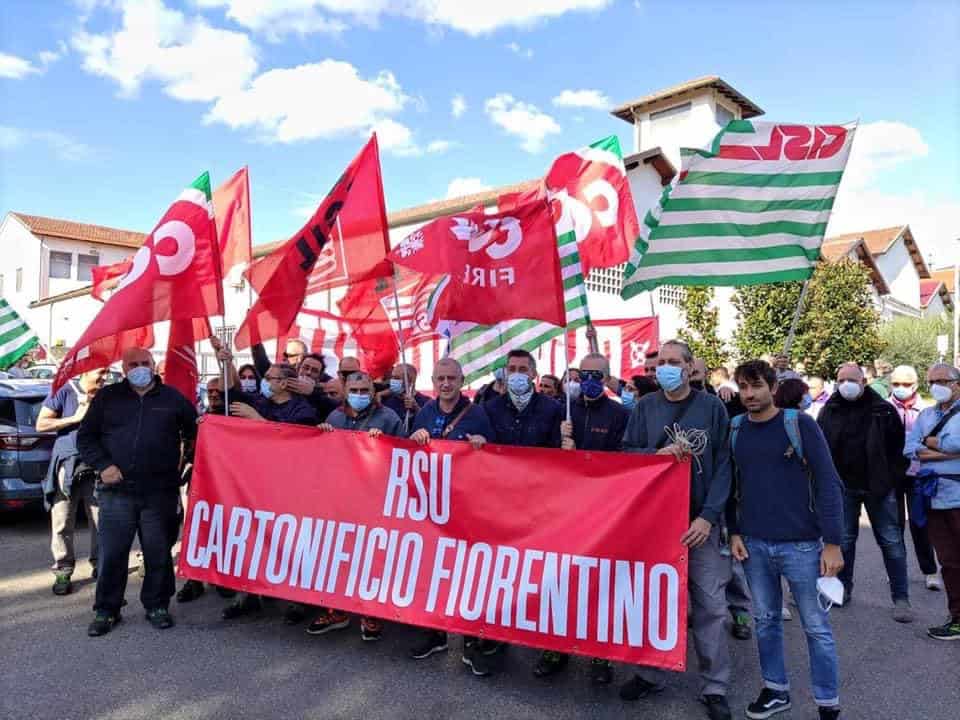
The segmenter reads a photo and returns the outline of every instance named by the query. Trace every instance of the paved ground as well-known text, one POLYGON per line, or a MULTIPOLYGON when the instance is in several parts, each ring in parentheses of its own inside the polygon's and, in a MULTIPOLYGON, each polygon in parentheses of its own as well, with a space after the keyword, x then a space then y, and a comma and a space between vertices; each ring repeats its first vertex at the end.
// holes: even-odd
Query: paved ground
MULTIPOLYGON (((468 674, 455 651, 415 663, 405 657, 413 631, 391 626, 381 644, 361 643, 358 627, 320 639, 280 623, 281 603, 270 606, 260 618, 229 624, 219 618, 224 601, 211 592, 192 604, 173 608, 178 627, 160 634, 145 622, 138 601, 139 580, 131 574, 125 622, 104 639, 86 637, 94 588, 85 567, 74 595, 59 599, 50 592, 47 521, 41 512, 0 515, 0 718, 50 719, 217 718, 429 719, 438 718, 648 718, 652 720, 706 717, 695 699, 698 681, 693 673, 677 677, 668 691, 653 702, 627 704, 618 699, 616 687, 596 688, 588 683, 586 662, 577 659, 564 678, 543 683, 530 675, 537 652, 523 648, 510 649, 499 676, 481 681, 468 674)), ((901 626, 890 620, 888 590, 879 552, 867 529, 858 552, 857 597, 853 606, 832 612, 840 651, 845 719, 957 720, 960 715, 960 645, 925 640, 924 628, 945 619, 944 594, 925 591, 911 555, 911 589, 918 622, 901 626)), ((814 718, 807 678, 805 644, 798 622, 787 623, 788 663, 794 688, 794 710, 783 718, 814 718)), ((757 691, 759 676, 754 642, 732 642, 735 664, 731 702, 737 718, 757 691)), ((629 668, 617 667, 617 680, 627 679, 629 668)), ((85 532, 79 548, 86 550, 85 532)))

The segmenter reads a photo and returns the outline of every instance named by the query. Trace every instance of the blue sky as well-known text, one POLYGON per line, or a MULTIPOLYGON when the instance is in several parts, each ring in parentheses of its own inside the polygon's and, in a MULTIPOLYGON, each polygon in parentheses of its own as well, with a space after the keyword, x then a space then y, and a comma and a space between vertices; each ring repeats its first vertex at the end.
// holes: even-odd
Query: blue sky
POLYGON ((840 232, 909 222, 925 253, 949 263, 960 229, 960 6, 951 0, 923 2, 654 2, 650 0, 226 0, 6 0, 0 8, 0 208, 148 231, 182 187, 208 168, 216 185, 245 163, 251 170, 255 243, 289 237, 362 144, 371 127, 380 128, 387 210, 397 210, 447 196, 449 191, 510 183, 542 175, 555 155, 618 132, 626 150, 632 150, 631 128, 607 113, 610 106, 695 77, 716 73, 764 108, 769 119, 802 122, 840 122, 860 118, 862 125, 831 229, 840 232), (462 114, 452 112, 455 96, 466 103, 462 114))

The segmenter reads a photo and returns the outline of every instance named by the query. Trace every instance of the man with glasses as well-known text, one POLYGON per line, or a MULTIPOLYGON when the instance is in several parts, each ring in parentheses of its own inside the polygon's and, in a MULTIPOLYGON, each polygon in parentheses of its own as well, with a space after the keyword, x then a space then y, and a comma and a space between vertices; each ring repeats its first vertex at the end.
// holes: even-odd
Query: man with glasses
POLYGON ((413 421, 420 410, 431 398, 416 391, 416 383, 418 372, 417 368, 411 364, 400 363, 393 367, 389 383, 389 390, 381 396, 383 405, 396 413, 403 423, 403 434, 407 435, 411 430, 413 421))
POLYGON ((338 406, 338 402, 329 398, 324 385, 331 380, 330 376, 325 373, 325 361, 321 355, 314 353, 309 353, 303 356, 297 368, 298 374, 297 378, 288 380, 286 384, 286 389, 307 399, 315 410, 319 421, 323 421, 338 406))
POLYGON ((904 451, 908 459, 920 462, 921 468, 917 476, 918 490, 921 500, 915 508, 926 512, 927 530, 940 561, 950 616, 944 625, 927 629, 928 636, 937 640, 960 640, 960 381, 960 370, 947 364, 936 364, 929 368, 927 376, 936 405, 921 412, 912 429, 904 451))
POLYGON ((905 546, 899 519, 895 489, 909 466, 903 455, 905 434, 903 424, 894 407, 869 388, 863 371, 857 363, 847 362, 838 369, 837 388, 818 415, 818 422, 828 442, 835 465, 844 484, 844 532, 842 544, 844 567, 838 577, 844 585, 844 607, 852 598, 856 548, 862 508, 866 509, 875 538, 882 552, 893 603, 892 617, 897 623, 913 622, 914 616, 910 605, 905 546))
MULTIPOLYGON (((565 450, 617 451, 622 449, 622 441, 630 413, 623 405, 609 398, 604 390, 609 378, 609 361, 603 354, 591 353, 582 358, 580 369, 580 395, 571 405, 571 420, 562 422, 561 427, 562 442, 561 447, 565 450)), ((569 655, 553 651, 543 651, 533 670, 535 677, 546 678, 561 672, 569 663, 569 655)), ((591 660, 590 675, 593 684, 606 685, 612 682, 613 672, 609 660, 596 658, 591 660)))

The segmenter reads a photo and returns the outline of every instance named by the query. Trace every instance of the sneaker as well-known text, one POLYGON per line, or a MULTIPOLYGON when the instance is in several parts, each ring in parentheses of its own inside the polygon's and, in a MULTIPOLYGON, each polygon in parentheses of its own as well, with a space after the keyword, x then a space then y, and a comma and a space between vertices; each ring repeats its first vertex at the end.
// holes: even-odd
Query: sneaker
POLYGON ((104 612, 97 612, 93 621, 88 627, 88 636, 92 637, 96 637, 104 635, 111 631, 122 619, 119 613, 114 615, 104 612))
POLYGON ((608 660, 595 658, 591 660, 589 674, 592 683, 596 685, 608 685, 612 683, 613 677, 613 668, 608 660))
POLYGON ((296 625, 302 622, 306 617, 306 612, 304 606, 296 603, 289 603, 285 609, 283 616, 283 622, 288 625, 296 625))
POLYGON ((754 720, 761 720, 771 717, 776 714, 787 711, 791 708, 791 703, 789 693, 785 691, 779 691, 764 687, 757 699, 746 708, 746 716, 754 720))
POLYGON ((307 628, 306 633, 313 635, 321 635, 332 631, 344 629, 350 625, 350 618, 346 613, 335 610, 325 610, 319 614, 307 628))
POLYGON ((483 653, 479 652, 479 643, 478 643, 469 648, 465 648, 462 658, 462 663, 469 667, 474 676, 481 677, 489 677, 492 673, 492 669, 489 662, 486 658, 483 653))
POLYGON ((146 612, 146 618, 155 629, 162 630, 169 629, 175 625, 172 617, 166 608, 156 608, 146 612))
POLYGON ((223 619, 228 620, 236 619, 254 613, 259 613, 262 609, 262 605, 259 598, 253 595, 243 595, 237 601, 225 608, 222 612, 223 619))
POLYGON ((53 595, 64 596, 70 594, 73 588, 72 589, 71 575, 64 573, 58 573, 55 577, 55 581, 52 588, 53 595))
POLYGON ((750 617, 748 613, 736 611, 731 613, 733 621, 731 627, 731 633, 735 639, 742 640, 749 640, 752 636, 750 617))
POLYGON ((710 720, 732 720, 732 714, 727 700, 724 695, 712 694, 705 694, 700 700, 707 706, 707 713, 710 720))
POLYGON ((939 575, 935 574, 925 575, 925 585, 927 590, 934 591, 942 591, 943 587, 939 575))
POLYGON ((547 678, 561 672, 567 665, 569 661, 569 656, 565 654, 553 651, 544 651, 541 654, 533 670, 534 676, 540 678, 547 678))
POLYGON ((200 597, 206 591, 202 582, 195 580, 188 580, 176 595, 177 602, 182 603, 190 602, 200 597))
POLYGON ((950 640, 960 640, 960 619, 950 619, 942 626, 929 628, 927 631, 928 636, 934 639, 947 641, 950 640))
POLYGON ((619 693, 621 699, 628 701, 633 701, 645 698, 653 694, 657 694, 663 691, 666 687, 662 684, 649 682, 638 675, 634 675, 634 677, 621 686, 619 693))
POLYGON ((914 613, 908 600, 904 599, 899 599, 894 602, 894 607, 892 611, 892 618, 899 623, 912 623, 915 618, 914 613))
POLYGON ((414 659, 425 659, 436 653, 445 652, 448 648, 446 633, 435 631, 427 631, 423 633, 421 641, 416 644, 410 651, 410 656, 414 659))
POLYGON ((370 617, 361 617, 361 639, 364 641, 377 641, 381 639, 383 630, 383 623, 378 619, 370 617))
POLYGON ((787 606, 783 606, 781 612, 781 616, 783 621, 793 621, 793 615, 791 611, 787 606))
POLYGON ((819 720, 838 720, 840 717, 840 707, 819 707, 819 720))

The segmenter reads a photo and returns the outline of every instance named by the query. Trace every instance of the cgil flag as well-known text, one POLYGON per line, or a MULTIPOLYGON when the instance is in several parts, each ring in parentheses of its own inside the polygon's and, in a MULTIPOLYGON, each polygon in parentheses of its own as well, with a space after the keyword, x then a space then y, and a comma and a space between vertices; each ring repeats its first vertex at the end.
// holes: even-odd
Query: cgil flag
POLYGON ((39 345, 38 336, 5 299, 0 298, 0 371, 13 365, 31 350, 39 345))
POLYGON ((802 125, 734 120, 719 133, 708 150, 682 149, 683 169, 676 184, 664 191, 657 206, 649 211, 625 270, 622 296, 624 300, 662 285, 735 286, 809 279, 816 264, 834 200, 852 145, 856 125, 802 125))

